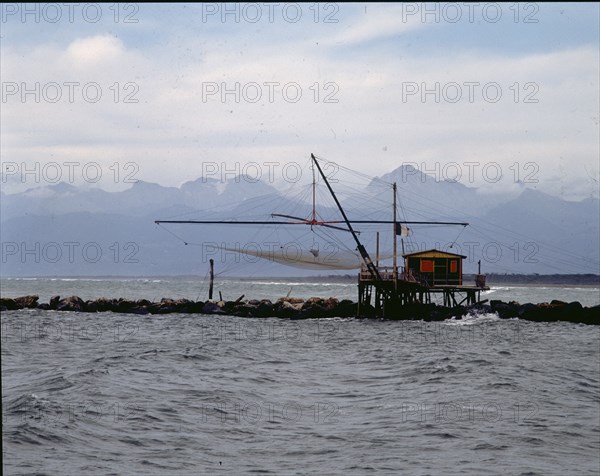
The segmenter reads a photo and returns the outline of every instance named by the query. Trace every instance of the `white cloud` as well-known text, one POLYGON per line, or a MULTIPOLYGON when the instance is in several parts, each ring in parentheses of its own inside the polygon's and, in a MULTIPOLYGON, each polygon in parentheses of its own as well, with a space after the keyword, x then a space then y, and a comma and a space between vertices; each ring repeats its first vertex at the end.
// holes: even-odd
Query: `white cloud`
POLYGON ((73 61, 77 63, 82 62, 88 65, 118 60, 124 54, 124 46, 120 39, 109 35, 101 35, 90 37, 77 39, 70 44, 66 51, 67 56, 73 61))
MULTIPOLYGON (((55 158, 103 161, 107 164, 132 160, 139 162, 141 179, 173 186, 199 175, 202 161, 302 161, 311 152, 372 175, 381 175, 405 162, 426 163, 429 167, 454 162, 478 161, 500 163, 508 176, 511 164, 533 162, 540 164, 540 180, 561 174, 573 182, 598 161, 598 91, 597 48, 583 47, 534 53, 495 54, 460 51, 450 55, 390 57, 387 49, 340 53, 339 44, 358 45, 400 34, 409 34, 424 23, 402 23, 396 7, 370 7, 343 24, 318 29, 319 46, 309 34, 277 41, 263 25, 260 36, 252 32, 242 37, 209 36, 186 29, 163 45, 143 46, 106 34, 76 38, 64 46, 42 45, 27 52, 3 45, 3 79, 19 82, 54 81, 94 81, 102 85, 103 99, 95 104, 80 99, 55 103, 11 100, 2 105, 2 160, 48 160, 55 158), (481 85, 473 102, 464 99, 456 103, 417 95, 402 99, 402 83, 466 83, 499 83, 503 96, 496 104, 482 98, 481 85), (220 93, 203 98, 203 84, 209 82, 230 88, 252 82, 261 87, 262 99, 252 103, 242 96, 237 103, 231 93, 224 104, 220 93), (286 84, 298 83, 303 97, 295 104, 282 94, 286 84), (537 83, 536 103, 523 103, 526 82, 537 83), (124 103, 125 83, 137 85, 136 103, 124 103), (274 101, 269 100, 268 80, 276 82, 274 101), (571 166, 560 170, 560 156, 566 158, 571 166), (519 83, 519 101, 514 101, 514 83, 519 83), (337 103, 324 100, 334 89, 337 103), (118 82, 118 101, 111 86, 118 82)), ((580 197, 590 196, 590 188, 582 182, 580 197)), ((497 183, 496 187, 514 188, 513 181, 497 183)), ((470 185, 486 185, 481 178, 470 185)))
POLYGON ((364 12, 356 15, 341 32, 328 39, 325 44, 350 46, 358 44, 400 35, 428 26, 428 24, 422 21, 418 15, 407 15, 403 13, 404 6, 396 4, 394 5, 383 5, 371 4, 366 6, 364 12))

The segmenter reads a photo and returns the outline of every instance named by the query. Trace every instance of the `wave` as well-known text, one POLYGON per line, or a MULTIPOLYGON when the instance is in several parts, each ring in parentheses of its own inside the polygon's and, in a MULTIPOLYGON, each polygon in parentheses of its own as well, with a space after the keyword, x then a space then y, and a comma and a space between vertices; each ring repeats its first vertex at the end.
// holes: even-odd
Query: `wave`
POLYGON ((515 288, 508 286, 491 286, 489 290, 485 291, 482 291, 482 294, 488 294, 499 291, 507 291, 515 288))
POLYGON ((478 313, 474 312, 474 313, 465 314, 459 318, 452 317, 452 318, 445 321, 444 320, 444 324, 449 325, 465 326, 474 325, 486 322, 493 322, 501 320, 497 313, 478 313))

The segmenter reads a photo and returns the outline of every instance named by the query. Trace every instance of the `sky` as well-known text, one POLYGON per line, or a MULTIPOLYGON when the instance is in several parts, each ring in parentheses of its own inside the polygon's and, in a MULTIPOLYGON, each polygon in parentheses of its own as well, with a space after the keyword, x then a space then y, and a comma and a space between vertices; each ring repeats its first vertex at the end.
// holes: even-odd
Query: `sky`
POLYGON ((285 183, 291 164, 304 164, 311 153, 372 176, 380 176, 408 163, 439 180, 456 180, 490 194, 520 190, 523 185, 572 201, 599 196, 600 115, 600 15, 598 3, 578 4, 513 3, 281 4, 208 3, 196 4, 6 4, 2 5, 0 59, 2 90, 0 117, 2 180, 16 180, 30 187, 63 181, 111 190, 129 186, 132 178, 175 187, 204 175, 224 180, 239 172, 285 183))

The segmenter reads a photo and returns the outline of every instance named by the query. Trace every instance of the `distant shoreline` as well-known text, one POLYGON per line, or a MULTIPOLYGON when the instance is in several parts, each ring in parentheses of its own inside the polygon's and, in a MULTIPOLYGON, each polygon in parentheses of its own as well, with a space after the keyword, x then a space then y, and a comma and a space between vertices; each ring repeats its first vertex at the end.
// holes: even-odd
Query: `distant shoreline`
MULTIPOLYGON (((587 274, 549 275, 509 275, 487 274, 487 286, 542 287, 584 288, 600 288, 600 275, 587 274)), ((261 282, 276 281, 305 282, 342 283, 355 283, 357 278, 355 274, 348 274, 344 275, 306 276, 291 277, 287 276, 260 276, 245 277, 239 276, 217 277, 216 282, 224 279, 234 281, 245 282, 250 281, 261 282)), ((0 276, 0 279, 22 280, 45 279, 85 279, 122 280, 129 280, 133 279, 146 280, 159 279, 206 280, 206 275, 168 275, 146 276, 51 276, 0 276)), ((475 275, 465 273, 463 281, 468 282, 474 281, 475 275)))

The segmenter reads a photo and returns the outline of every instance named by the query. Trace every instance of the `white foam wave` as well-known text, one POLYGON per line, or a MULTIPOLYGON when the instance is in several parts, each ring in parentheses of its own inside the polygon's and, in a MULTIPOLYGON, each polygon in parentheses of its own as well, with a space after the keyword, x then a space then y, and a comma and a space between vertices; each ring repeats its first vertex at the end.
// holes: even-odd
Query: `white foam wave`
POLYGON ((461 319, 454 318, 444 321, 444 324, 448 325, 452 325, 465 326, 474 325, 486 322, 492 322, 500 320, 498 314, 494 312, 495 313, 472 313, 461 316, 461 319))

